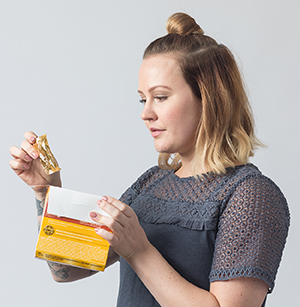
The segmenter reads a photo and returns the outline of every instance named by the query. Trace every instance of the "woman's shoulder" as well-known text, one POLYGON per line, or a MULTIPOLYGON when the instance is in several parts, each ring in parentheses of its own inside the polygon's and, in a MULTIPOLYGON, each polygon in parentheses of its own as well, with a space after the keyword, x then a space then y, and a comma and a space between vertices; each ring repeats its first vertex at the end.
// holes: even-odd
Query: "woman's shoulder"
POLYGON ((259 168, 251 163, 249 163, 244 165, 240 165, 233 168, 228 168, 225 175, 221 176, 218 182, 217 188, 213 191, 213 195, 214 195, 222 202, 222 206, 226 206, 227 202, 233 197, 238 197, 242 200, 248 199, 249 197, 253 198, 256 197, 261 200, 270 199, 276 200, 276 202, 285 207, 287 206, 287 202, 285 197, 283 193, 277 184, 270 178, 261 172, 259 168))
POLYGON ((229 202, 232 202, 236 204, 250 204, 258 210, 264 210, 266 203, 268 208, 271 208, 278 213, 278 212, 282 212, 287 218, 289 221, 289 213, 288 204, 286 199, 282 191, 278 185, 270 178, 263 174, 254 164, 248 164, 236 170, 231 179, 232 192, 230 196, 229 202))
POLYGON ((248 187, 253 185, 257 188, 261 187, 264 190, 265 187, 269 187, 267 188, 277 192, 283 194, 277 184, 270 178, 261 172, 258 167, 253 164, 249 163, 247 164, 236 168, 236 170, 232 173, 231 177, 229 173, 229 178, 230 178, 232 182, 233 180, 237 189, 240 186, 244 186, 248 187))

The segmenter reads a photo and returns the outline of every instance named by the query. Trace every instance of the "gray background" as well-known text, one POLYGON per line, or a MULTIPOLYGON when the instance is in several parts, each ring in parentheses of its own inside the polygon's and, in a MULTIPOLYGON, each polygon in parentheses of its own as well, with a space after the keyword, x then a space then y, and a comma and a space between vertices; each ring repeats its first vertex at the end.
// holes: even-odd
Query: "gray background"
POLYGON ((8 150, 11 145, 20 145, 25 131, 31 130, 39 134, 47 133, 50 144, 62 168, 64 187, 92 194, 107 194, 117 197, 146 169, 156 163, 157 157, 151 138, 139 117, 143 107, 138 103, 137 76, 143 51, 149 42, 165 33, 165 20, 174 12, 183 11, 192 15, 207 33, 232 49, 240 64, 248 86, 257 124, 258 136, 268 145, 267 149, 260 150, 251 161, 258 165, 262 171, 279 185, 288 199, 293 219, 289 237, 273 294, 268 297, 268 306, 295 306, 298 300, 297 283, 299 273, 298 246, 299 231, 296 220, 300 212, 298 203, 299 153, 299 104, 298 100, 300 61, 298 1, 259 0, 245 1, 232 0, 198 1, 186 0, 116 1, 65 1, 8 1, 0 0, 0 88, 1 168, 0 185, 1 189, 0 258, 0 306, 81 306, 85 304, 97 306, 115 306, 118 287, 118 265, 85 280, 68 284, 57 284, 51 280, 46 264, 42 261, 34 259, 37 231, 33 192, 9 169, 10 156, 8 150))

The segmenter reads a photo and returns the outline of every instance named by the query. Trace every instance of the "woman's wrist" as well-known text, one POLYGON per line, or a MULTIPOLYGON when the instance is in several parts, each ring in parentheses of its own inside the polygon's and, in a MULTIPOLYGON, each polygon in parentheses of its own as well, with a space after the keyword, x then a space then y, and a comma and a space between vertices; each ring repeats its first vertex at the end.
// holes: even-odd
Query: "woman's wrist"
POLYGON ((35 197, 38 201, 43 201, 45 199, 49 186, 34 186, 36 187, 32 187, 33 191, 34 191, 35 197))
POLYGON ((62 183, 60 177, 59 180, 57 182, 46 185, 40 185, 32 186, 32 188, 35 194, 36 199, 40 201, 44 200, 45 198, 49 187, 52 186, 62 187, 62 183))
POLYGON ((160 256, 160 254, 156 248, 148 241, 147 245, 143 248, 139 250, 140 251, 134 254, 129 257, 124 258, 126 261, 133 269, 137 274, 138 272, 140 270, 138 269, 146 267, 143 265, 146 263, 148 263, 149 259, 155 259, 158 253, 160 256))

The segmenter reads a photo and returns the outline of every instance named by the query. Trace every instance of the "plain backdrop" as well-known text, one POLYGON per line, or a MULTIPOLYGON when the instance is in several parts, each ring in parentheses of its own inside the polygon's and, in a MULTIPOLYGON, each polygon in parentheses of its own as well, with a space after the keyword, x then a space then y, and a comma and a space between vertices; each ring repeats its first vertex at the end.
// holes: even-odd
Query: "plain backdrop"
POLYGON ((296 222, 299 215, 299 157, 300 153, 299 136, 299 74, 300 68, 299 15, 299 3, 294 0, 255 0, 249 1, 227 0, 153 0, 149 1, 43 0, 30 1, 0 0, 0 98, 1 158, 0 187, 1 191, 0 256, 0 304, 5 307, 36 306, 52 307, 73 306, 115 306, 118 289, 118 264, 88 279, 68 284, 56 284, 51 278, 45 262, 34 258, 37 230, 33 192, 9 168, 9 146, 20 145, 27 130, 35 131, 39 135, 47 133, 51 148, 60 163, 64 187, 88 193, 100 195, 107 194, 118 198, 134 180, 149 167, 157 163, 157 154, 153 147, 153 141, 140 118, 142 109, 137 92, 138 81, 137 76, 144 49, 153 39, 166 34, 165 22, 172 13, 180 11, 190 13, 208 34, 231 49, 239 62, 246 81, 255 116, 258 135, 269 147, 258 151, 251 161, 279 185, 289 202, 292 220, 288 241, 277 277, 275 290, 268 298, 267 307, 296 306, 298 301, 299 251, 299 229, 296 222))

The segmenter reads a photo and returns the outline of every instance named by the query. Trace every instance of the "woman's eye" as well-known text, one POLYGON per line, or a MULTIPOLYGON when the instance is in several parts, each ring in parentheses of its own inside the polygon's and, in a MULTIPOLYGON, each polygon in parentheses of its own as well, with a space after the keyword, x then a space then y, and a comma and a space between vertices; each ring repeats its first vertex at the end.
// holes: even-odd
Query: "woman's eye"
POLYGON ((154 100, 161 101, 168 99, 167 98, 167 96, 158 96, 154 97, 156 99, 154 100))
POLYGON ((142 99, 142 97, 139 101, 140 103, 145 104, 146 103, 146 99, 142 99))

